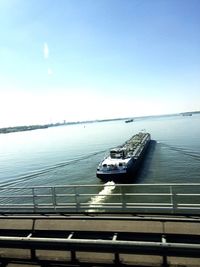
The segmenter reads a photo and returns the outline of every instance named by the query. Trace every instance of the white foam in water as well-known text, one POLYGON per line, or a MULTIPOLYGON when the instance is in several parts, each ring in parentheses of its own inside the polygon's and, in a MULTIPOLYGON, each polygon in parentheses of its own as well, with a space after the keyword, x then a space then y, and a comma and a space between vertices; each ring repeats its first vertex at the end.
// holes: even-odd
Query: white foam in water
MULTIPOLYGON (((91 198, 91 200, 89 202, 90 205, 89 205, 91 208, 100 207, 100 205, 111 193, 113 189, 114 191, 115 185, 116 184, 112 181, 110 181, 104 184, 104 188, 98 193, 99 194, 91 198)), ((94 209, 90 209, 87 211, 91 212, 95 211, 94 209)))

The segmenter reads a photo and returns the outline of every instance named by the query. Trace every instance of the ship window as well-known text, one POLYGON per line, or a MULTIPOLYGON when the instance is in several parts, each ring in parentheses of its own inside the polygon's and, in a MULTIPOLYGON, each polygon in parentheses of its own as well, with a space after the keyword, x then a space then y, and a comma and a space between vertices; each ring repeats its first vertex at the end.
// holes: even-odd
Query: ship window
POLYGON ((119 165, 120 167, 123 166, 123 163, 120 162, 119 165))
POLYGON ((103 167, 107 167, 107 164, 103 164, 103 167))
POLYGON ((112 158, 119 158, 123 157, 123 152, 115 152, 114 151, 110 152, 111 159, 112 158))

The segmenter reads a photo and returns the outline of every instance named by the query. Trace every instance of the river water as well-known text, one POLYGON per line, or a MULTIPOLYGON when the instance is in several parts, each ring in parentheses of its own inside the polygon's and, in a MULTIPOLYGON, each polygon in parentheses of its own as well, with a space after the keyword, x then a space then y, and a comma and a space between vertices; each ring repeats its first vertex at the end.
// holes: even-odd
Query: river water
POLYGON ((121 144, 139 131, 144 129, 151 134, 152 139, 156 141, 151 146, 145 158, 143 165, 134 182, 139 183, 196 183, 200 182, 200 115, 197 114, 190 117, 179 116, 167 117, 158 117, 142 119, 136 119, 131 123, 126 123, 122 120, 118 121, 102 122, 82 124, 68 125, 24 132, 20 132, 0 135, 0 186, 18 186, 55 185, 80 184, 98 184, 103 183, 96 176, 96 169, 98 164, 104 157, 111 147, 121 144))

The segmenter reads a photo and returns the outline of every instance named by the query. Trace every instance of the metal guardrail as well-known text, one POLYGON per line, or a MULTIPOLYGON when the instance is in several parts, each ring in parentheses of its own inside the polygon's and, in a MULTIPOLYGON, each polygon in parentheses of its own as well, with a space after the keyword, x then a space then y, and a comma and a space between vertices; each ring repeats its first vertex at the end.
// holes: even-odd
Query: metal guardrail
POLYGON ((140 266, 143 256, 160 256, 152 266, 156 266, 169 267, 168 261, 168 257, 173 256, 177 258, 185 257, 191 259, 200 259, 200 243, 198 233, 196 236, 188 234, 177 235, 158 233, 140 233, 114 232, 84 231, 71 231, 37 230, 27 231, 21 230, 4 230, 2 235, 0 235, 0 247, 5 250, 2 259, 5 267, 9 262, 21 263, 24 261, 39 266, 113 266, 120 265, 127 260, 135 266, 140 266), (29 252, 21 255, 20 259, 19 256, 18 257, 19 250, 29 252), (141 255, 140 260, 134 258, 134 254, 141 255), (84 253, 85 258, 81 258, 81 252, 84 253), (59 251, 65 254, 55 254, 59 251), (110 262, 108 265, 108 253, 110 262), (11 248, 12 254, 8 253, 11 248), (94 257, 94 253, 96 253, 97 258, 94 257))
POLYGON ((20 187, 0 187, 0 212, 10 212, 8 213, 25 212, 35 213, 42 212, 50 212, 54 213, 63 212, 113 212, 136 213, 140 212, 145 213, 158 213, 181 214, 200 214, 200 183, 168 184, 114 184, 113 182, 109 182, 105 184, 80 185, 50 186, 20 187))
MULTIPOLYGON (((199 258, 200 244, 198 243, 169 242, 167 242, 166 237, 162 235, 160 241, 129 240, 123 239, 118 240, 117 234, 114 234, 112 238, 108 240, 104 238, 96 239, 86 238, 88 239, 80 238, 73 238, 73 232, 66 237, 56 237, 52 238, 46 237, 35 237, 30 234, 26 237, 22 236, 0 236, 0 246, 6 248, 11 248, 30 249, 32 257, 28 260, 32 262, 36 262, 40 260, 35 257, 37 249, 38 250, 48 251, 49 255, 56 248, 57 251, 67 251, 71 252, 71 256, 68 261, 72 263, 76 263, 78 259, 76 257, 77 252, 85 252, 110 253, 114 254, 113 263, 117 264, 121 264, 120 255, 123 254, 132 254, 161 256, 162 258, 160 266, 169 266, 167 263, 167 256, 186 257, 199 258)), ((11 260, 12 256, 8 259, 11 260)), ((59 260, 57 257, 57 263, 59 260)), ((67 262, 65 259, 65 265, 67 262)), ((79 261, 80 264, 80 258, 79 261)))

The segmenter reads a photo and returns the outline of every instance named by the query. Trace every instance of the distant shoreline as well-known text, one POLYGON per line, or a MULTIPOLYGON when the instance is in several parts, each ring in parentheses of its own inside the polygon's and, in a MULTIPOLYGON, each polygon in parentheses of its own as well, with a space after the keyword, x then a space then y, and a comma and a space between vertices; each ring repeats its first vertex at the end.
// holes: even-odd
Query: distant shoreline
POLYGON ((192 112, 185 112, 172 114, 160 115, 155 115, 136 117, 119 118, 109 119, 95 120, 85 121, 67 122, 51 124, 40 125, 36 125, 22 126, 8 127, 0 128, 0 134, 4 134, 16 132, 28 131, 40 129, 44 129, 52 127, 63 126, 63 125, 82 124, 100 122, 107 122, 112 121, 127 120, 131 118, 132 119, 141 119, 158 117, 162 117, 181 116, 190 116, 194 114, 200 114, 200 111, 194 111, 192 112))
POLYGON ((0 133, 4 134, 9 133, 15 132, 28 131, 39 129, 49 128, 48 127, 47 125, 31 125, 29 126, 22 126, 10 127, 0 128, 0 133))

